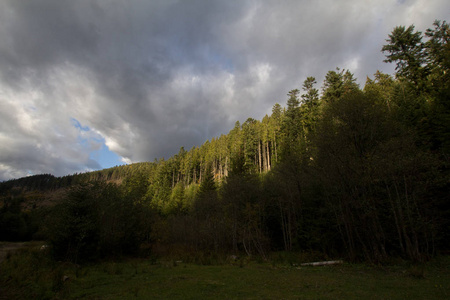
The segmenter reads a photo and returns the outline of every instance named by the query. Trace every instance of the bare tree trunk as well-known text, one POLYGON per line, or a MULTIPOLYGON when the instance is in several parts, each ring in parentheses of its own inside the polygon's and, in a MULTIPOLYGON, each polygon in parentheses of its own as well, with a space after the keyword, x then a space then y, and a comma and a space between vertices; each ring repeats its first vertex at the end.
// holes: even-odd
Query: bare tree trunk
POLYGON ((263 152, 262 150, 263 162, 263 172, 267 172, 268 171, 267 154, 266 143, 264 142, 262 142, 262 146, 263 152))
POLYGON ((175 182, 174 183, 175 179, 174 173, 176 172, 172 171, 172 176, 173 174, 172 179, 172 188, 174 188, 175 182))
POLYGON ((405 254, 405 249, 403 244, 402 231, 399 222, 399 218, 397 210, 396 210, 394 201, 392 198, 392 197, 389 186, 385 183, 386 189, 388 193, 388 196, 392 211, 392 215, 393 214, 396 227, 398 236, 398 240, 400 248, 403 254, 404 252, 405 254))
POLYGON ((277 149, 276 136, 274 131, 274 147, 275 157, 275 161, 278 162, 277 149))
POLYGON ((279 205, 281 220, 281 224, 283 236, 283 239, 285 251, 291 251, 292 249, 292 237, 291 226, 291 222, 289 214, 289 211, 285 210, 283 206, 284 204, 280 198, 279 200, 279 205))
POLYGON ((258 141, 258 146, 259 162, 259 173, 262 173, 262 163, 261 148, 261 140, 258 141))
POLYGON ((225 159, 225 163, 224 176, 227 177, 228 177, 228 156, 227 155, 225 159))

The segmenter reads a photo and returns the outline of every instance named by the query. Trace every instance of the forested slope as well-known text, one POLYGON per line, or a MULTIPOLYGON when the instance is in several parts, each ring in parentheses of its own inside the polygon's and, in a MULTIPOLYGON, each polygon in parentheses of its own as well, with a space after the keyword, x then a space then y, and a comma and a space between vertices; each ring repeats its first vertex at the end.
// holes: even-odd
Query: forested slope
POLYGON ((350 71, 337 69, 328 72, 320 91, 314 77, 308 77, 299 88, 288 92, 285 107, 275 103, 270 114, 259 120, 250 118, 241 124, 237 122, 229 133, 206 141, 203 145, 186 150, 182 147, 177 155, 169 158, 58 178, 48 175, 39 175, 1 183, 2 200, 1 238, 13 238, 14 222, 29 215, 31 210, 20 211, 20 203, 33 191, 45 198, 52 190, 67 189, 58 208, 58 219, 50 212, 45 215, 61 228, 71 228, 63 232, 48 228, 39 233, 51 241, 60 254, 72 258, 85 253, 83 247, 107 250, 115 245, 124 252, 146 243, 157 249, 180 249, 184 251, 231 252, 265 256, 271 250, 314 251, 326 256, 378 262, 394 256, 415 260, 424 260, 436 254, 450 251, 450 198, 449 152, 450 148, 450 31, 448 23, 436 21, 425 33, 416 32, 414 27, 396 27, 389 36, 383 49, 387 62, 397 64, 395 77, 377 71, 361 89, 350 71), (69 226, 74 212, 82 208, 88 228, 69 226), (72 248, 76 240, 78 249, 72 248))

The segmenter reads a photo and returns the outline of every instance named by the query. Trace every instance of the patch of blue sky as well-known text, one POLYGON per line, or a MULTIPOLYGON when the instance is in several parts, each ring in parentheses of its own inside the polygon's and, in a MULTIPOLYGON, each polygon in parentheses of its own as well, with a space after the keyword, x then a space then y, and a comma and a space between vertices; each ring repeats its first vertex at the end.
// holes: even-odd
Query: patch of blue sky
POLYGON ((90 154, 90 158, 98 162, 103 169, 112 167, 125 164, 122 159, 122 157, 111 151, 109 149, 105 144, 103 139, 103 142, 102 147, 98 150, 92 151, 90 154))
POLYGON ((74 127, 82 131, 90 131, 90 128, 87 126, 82 126, 80 122, 76 119, 75 118, 71 118, 71 122, 74 127))
POLYGON ((109 150, 105 143, 105 139, 100 135, 93 132, 89 126, 83 126, 76 118, 71 118, 71 122, 73 126, 79 130, 79 134, 77 138, 78 142, 81 147, 89 152, 89 158, 97 162, 103 169, 124 164, 122 157, 115 153, 109 150))

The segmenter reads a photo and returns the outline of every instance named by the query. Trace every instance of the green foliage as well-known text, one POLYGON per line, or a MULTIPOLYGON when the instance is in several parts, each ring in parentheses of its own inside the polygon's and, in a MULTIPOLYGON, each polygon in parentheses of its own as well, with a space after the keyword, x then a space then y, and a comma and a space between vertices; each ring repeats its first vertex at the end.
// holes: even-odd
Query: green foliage
POLYGON ((153 262, 146 259, 119 261, 108 261, 82 266, 48 261, 47 257, 28 252, 13 256, 0 267, 0 296, 9 299, 99 299, 215 299, 219 298, 236 299, 262 298, 267 299, 381 299, 447 299, 449 292, 449 260, 447 256, 423 265, 413 265, 406 263, 379 267, 360 264, 348 264, 318 267, 303 267, 300 263, 313 261, 321 256, 314 253, 274 253, 269 263, 257 262, 253 259, 238 258, 236 262, 230 263, 223 259, 219 265, 200 260, 198 264, 188 263, 177 258, 160 260, 153 262), (69 278, 65 282, 61 278, 69 278))
POLYGON ((304 82, 302 88, 305 92, 306 93, 301 96, 303 103, 304 103, 308 106, 316 105, 316 103, 319 99, 319 94, 318 90, 313 87, 317 83, 315 78, 313 77, 307 77, 307 78, 304 82))
POLYGON ((429 70, 424 65, 425 61, 424 52, 424 46, 422 42, 422 36, 421 32, 414 32, 414 26, 412 25, 407 28, 404 26, 396 26, 386 41, 389 43, 383 46, 382 51, 387 53, 385 62, 396 62, 397 75, 402 78, 405 78, 409 80, 420 90, 422 90, 424 86, 424 80, 429 70))
POLYGON ((46 252, 38 250, 38 247, 28 247, 18 251, 17 253, 11 255, 3 262, 1 262, 0 273, 0 295, 6 299, 53 299, 59 296, 64 297, 65 293, 65 288, 60 267, 52 261, 46 252))
POLYGON ((428 151, 418 148, 414 143, 414 135, 397 121, 408 124, 407 119, 398 118, 399 108, 403 108, 406 104, 399 104, 398 108, 392 115, 388 114, 389 109, 371 93, 354 92, 346 95, 326 107, 317 137, 317 162, 322 172, 322 179, 329 203, 337 218, 337 223, 349 256, 355 259, 359 256, 366 260, 377 261, 386 259, 387 250, 396 253, 413 260, 420 260, 431 254, 432 249, 427 247, 432 241, 433 229, 426 224, 433 222, 434 216, 425 212, 426 201, 423 193, 429 184, 436 167, 434 157, 428 151))
POLYGON ((58 257, 78 260, 134 252, 141 243, 159 253, 177 252, 202 253, 202 262, 227 252, 268 259, 270 250, 305 251, 324 257, 344 257, 353 261, 364 260, 380 264, 396 256, 420 262, 450 248, 450 236, 448 232, 450 209, 448 199, 449 181, 450 119, 449 24, 437 20, 424 35, 410 27, 396 27, 381 50, 386 54, 386 61, 397 64, 395 77, 376 71, 373 79, 367 78, 364 88, 360 89, 352 73, 338 68, 326 74, 320 96, 314 77, 307 77, 302 84, 302 95, 299 89, 289 91, 285 108, 275 103, 270 114, 259 120, 249 118, 241 124, 238 120, 231 131, 187 151, 182 147, 172 158, 56 178, 50 175, 35 176, 1 183, 0 234, 7 237, 28 236, 37 231, 31 207, 39 203, 35 198, 55 198, 65 194, 60 188, 72 187, 69 193, 46 221, 47 233, 58 257))
POLYGON ((247 170, 247 171, 251 173, 256 171, 256 164, 258 147, 259 143, 258 134, 258 122, 252 118, 248 118, 242 125, 243 140, 244 156, 245 159, 244 166, 247 170))
POLYGON ((356 83, 356 79, 352 76, 354 75, 348 70, 341 70, 338 68, 336 68, 336 71, 330 71, 326 74, 322 89, 323 89, 323 100, 326 102, 333 102, 337 100, 346 93, 354 91, 360 89, 356 83))
POLYGON ((60 205, 56 206, 46 221, 47 225, 46 234, 52 247, 53 254, 57 258, 76 262, 94 260, 106 256, 136 253, 141 243, 145 241, 149 231, 148 224, 145 220, 149 217, 149 211, 139 204, 134 202, 132 198, 124 196, 119 188, 113 184, 104 184, 98 182, 74 187, 60 205))
POLYGON ((230 245, 234 253, 238 253, 243 251, 248 255, 259 255, 264 258, 269 249, 269 243, 265 228, 264 217, 264 212, 266 204, 263 200, 261 189, 261 183, 258 177, 253 174, 247 174, 238 169, 233 171, 228 178, 221 191, 223 207, 223 213, 225 217, 228 236, 228 245, 230 245))
POLYGON ((7 241, 23 241, 32 239, 39 229, 38 219, 42 211, 43 210, 34 210, 30 211, 22 209, 22 204, 26 201, 22 194, 16 196, 14 191, 13 193, 4 197, 0 201, 1 205, 0 210, 0 240, 7 241))

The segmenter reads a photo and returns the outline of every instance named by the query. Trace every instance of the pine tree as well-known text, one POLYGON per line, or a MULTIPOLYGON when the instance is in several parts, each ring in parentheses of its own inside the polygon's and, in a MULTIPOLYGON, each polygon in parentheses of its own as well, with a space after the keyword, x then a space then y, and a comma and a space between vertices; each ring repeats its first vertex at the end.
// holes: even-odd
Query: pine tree
POLYGON ((412 82, 416 88, 418 93, 424 91, 425 85, 425 79, 429 72, 428 68, 426 65, 425 52, 425 48, 422 42, 422 33, 418 31, 414 32, 415 27, 412 25, 407 28, 404 26, 395 27, 391 34, 389 34, 389 39, 386 40, 387 44, 382 47, 382 52, 386 53, 386 59, 383 61, 389 63, 396 62, 396 75, 400 78, 404 78, 412 82))

